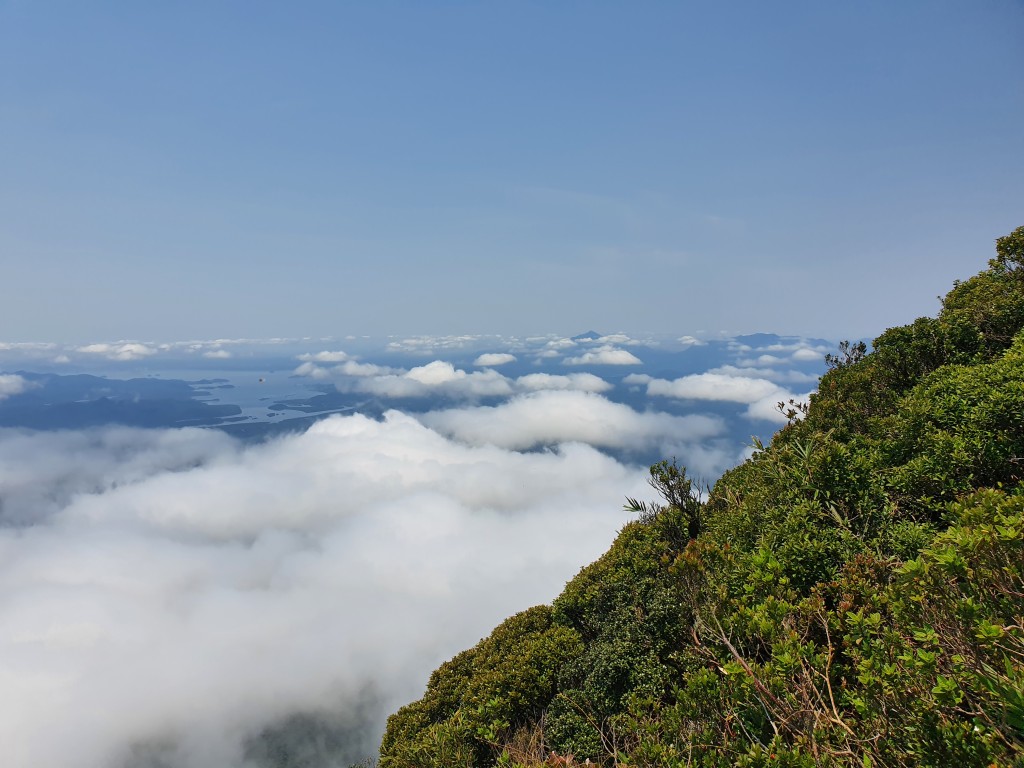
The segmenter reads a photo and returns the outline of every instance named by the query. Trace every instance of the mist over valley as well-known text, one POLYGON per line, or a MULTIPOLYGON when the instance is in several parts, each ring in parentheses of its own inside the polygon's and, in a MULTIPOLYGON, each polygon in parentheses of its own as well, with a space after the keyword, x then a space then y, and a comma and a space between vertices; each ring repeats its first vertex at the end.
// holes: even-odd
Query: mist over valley
POLYGON ((827 341, 773 336, 707 339, 593 334, 585 339, 488 337, 97 344, 5 344, 0 351, 0 564, 0 593, 6 630, 0 641, 7 692, 19 705, 0 726, 17 764, 75 764, 109 768, 307 765, 346 765, 374 755, 386 715, 417 695, 428 672, 510 613, 551 600, 575 571, 598 555, 629 517, 621 508, 625 496, 648 497, 645 466, 661 456, 676 456, 709 482, 749 451, 751 435, 770 435, 784 420, 774 403, 804 394, 822 368, 827 341))

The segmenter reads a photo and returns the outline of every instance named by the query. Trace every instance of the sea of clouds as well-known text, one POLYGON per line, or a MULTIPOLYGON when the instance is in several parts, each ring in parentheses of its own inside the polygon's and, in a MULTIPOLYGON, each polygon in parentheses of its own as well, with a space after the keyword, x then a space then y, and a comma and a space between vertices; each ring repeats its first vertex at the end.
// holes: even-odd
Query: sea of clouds
MULTIPOLYGON (((528 344, 482 345, 474 336, 391 341, 391 357, 317 347, 284 359, 291 380, 415 406, 385 411, 381 418, 349 412, 262 442, 241 442, 216 429, 139 429, 111 426, 87 430, 32 431, 0 428, 0 735, 5 765, 99 768, 267 768, 286 756, 309 768, 348 765, 375 753, 387 714, 421 695, 430 671, 514 612, 551 600, 580 568, 600 555, 629 517, 621 510, 624 497, 651 498, 641 456, 677 457, 697 478, 712 479, 747 455, 735 432, 782 423, 774 404, 812 386, 808 363, 821 350, 799 340, 760 348, 724 341, 715 368, 671 376, 672 356, 657 357, 657 347, 618 335, 582 340, 543 337, 528 344)), ((117 366, 154 365, 164 356, 189 355, 213 365, 242 358, 245 343, 220 340, 162 345, 130 341, 79 346, 0 344, 23 370, 46 361, 57 371, 100 359, 117 366)), ((15 372, 0 373, 0 406, 30 395, 39 382, 15 372)), ((684 336, 677 349, 699 348, 703 342, 684 336)))
POLYGON ((215 431, 105 429, 84 433, 0 433, 0 480, 5 528, 0 529, 0 737, 7 766, 70 765, 101 768, 160 765, 200 768, 258 765, 260 735, 300 713, 344 734, 346 743, 321 764, 345 764, 374 753, 385 715, 420 694, 430 670, 513 612, 551 599, 580 566, 600 554, 625 520, 619 506, 624 495, 644 495, 643 475, 586 445, 572 442, 552 451, 528 452, 458 442, 410 417, 392 411, 381 422, 358 415, 331 417, 302 433, 248 448, 215 431))

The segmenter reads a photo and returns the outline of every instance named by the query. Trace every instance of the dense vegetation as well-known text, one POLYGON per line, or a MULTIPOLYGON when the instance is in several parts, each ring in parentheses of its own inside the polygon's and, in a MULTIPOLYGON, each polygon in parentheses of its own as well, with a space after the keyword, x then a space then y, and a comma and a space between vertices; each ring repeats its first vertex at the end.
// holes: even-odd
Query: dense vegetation
POLYGON ((505 621, 486 639, 433 672, 424 697, 390 717, 381 752, 382 767, 599 764, 621 766, 1024 766, 1024 387, 1024 226, 1001 240, 987 270, 952 287, 938 316, 886 331, 868 348, 844 343, 809 404, 780 404, 792 420, 771 442, 719 480, 703 503, 682 469, 667 461, 651 468, 652 484, 662 492, 664 506, 629 501, 640 519, 625 526, 608 552, 571 581, 552 606, 535 607, 505 621))

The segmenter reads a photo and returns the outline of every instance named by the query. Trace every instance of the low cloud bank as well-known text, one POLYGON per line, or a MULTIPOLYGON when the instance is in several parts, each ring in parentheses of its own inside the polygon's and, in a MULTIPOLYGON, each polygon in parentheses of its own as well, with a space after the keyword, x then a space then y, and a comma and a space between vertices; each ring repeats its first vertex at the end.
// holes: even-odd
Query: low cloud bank
MULTIPOLYGON (((0 630, 0 738, 8 765, 78 765, 102 768, 173 765, 177 768, 249 768, 274 751, 267 740, 287 739, 291 723, 333 724, 324 743, 337 747, 321 764, 346 764, 374 751, 385 714, 419 695, 428 672, 514 611, 551 599, 578 568, 601 553, 625 519, 619 507, 625 495, 649 497, 642 470, 625 466, 584 444, 568 444, 551 451, 520 453, 507 448, 540 437, 562 441, 572 428, 537 433, 554 400, 538 398, 515 404, 529 425, 516 436, 514 413, 495 414, 504 446, 472 439, 469 421, 456 423, 453 412, 434 415, 436 429, 395 411, 379 422, 362 416, 331 417, 302 433, 246 449, 213 430, 113 430, 37 434, 1 431, 0 630)), ((627 414, 595 400, 586 404, 635 439, 663 439, 639 436, 667 417, 627 414)), ((674 427, 714 434, 715 424, 692 421, 674 427)))
POLYGON ((680 399, 731 402, 747 404, 746 418, 784 424, 789 419, 776 408, 779 402, 788 403, 790 399, 806 402, 810 394, 795 394, 769 379, 708 372, 681 377, 674 380, 657 379, 642 375, 636 375, 625 378, 626 383, 637 384, 646 384, 648 395, 680 399))
POLYGON ((724 424, 718 417, 703 415, 676 416, 657 412, 639 412, 591 393, 574 391, 543 391, 518 397, 496 406, 469 407, 430 412, 417 417, 425 424, 470 445, 491 445, 513 450, 523 450, 568 442, 577 442, 599 447, 639 453, 652 451, 665 456, 676 456, 695 472, 715 477, 732 462, 720 457, 717 464, 710 464, 705 444, 724 433, 724 424))
MULTIPOLYGON (((595 393, 606 392, 614 388, 612 384, 591 373, 573 373, 565 375, 538 373, 510 378, 489 367, 479 371, 468 372, 442 360, 438 360, 406 370, 390 368, 350 360, 327 369, 308 359, 293 370, 293 375, 321 380, 334 379, 339 390, 349 392, 362 392, 390 398, 424 398, 442 395, 453 399, 474 401, 487 397, 509 397, 519 393, 546 390, 570 390, 595 393)), ((513 355, 481 355, 473 365, 488 366, 514 361, 513 355)))

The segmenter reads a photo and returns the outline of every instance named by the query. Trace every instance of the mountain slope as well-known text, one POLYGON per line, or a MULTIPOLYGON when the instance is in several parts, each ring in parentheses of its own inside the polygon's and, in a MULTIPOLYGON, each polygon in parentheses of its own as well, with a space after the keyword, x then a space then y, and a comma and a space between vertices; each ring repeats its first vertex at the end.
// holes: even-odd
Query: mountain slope
POLYGON ((641 519, 625 526, 607 553, 572 580, 551 607, 537 607, 509 619, 487 638, 432 673, 425 696, 391 716, 381 750, 381 766, 554 765, 584 761, 625 766, 1024 766, 1024 492, 1024 226, 997 242, 997 255, 982 273, 952 287, 938 316, 886 331, 872 347, 843 346, 809 404, 781 404, 791 422, 745 463, 723 475, 702 504, 682 471, 666 461, 652 468, 652 482, 669 504, 635 505, 641 519))

